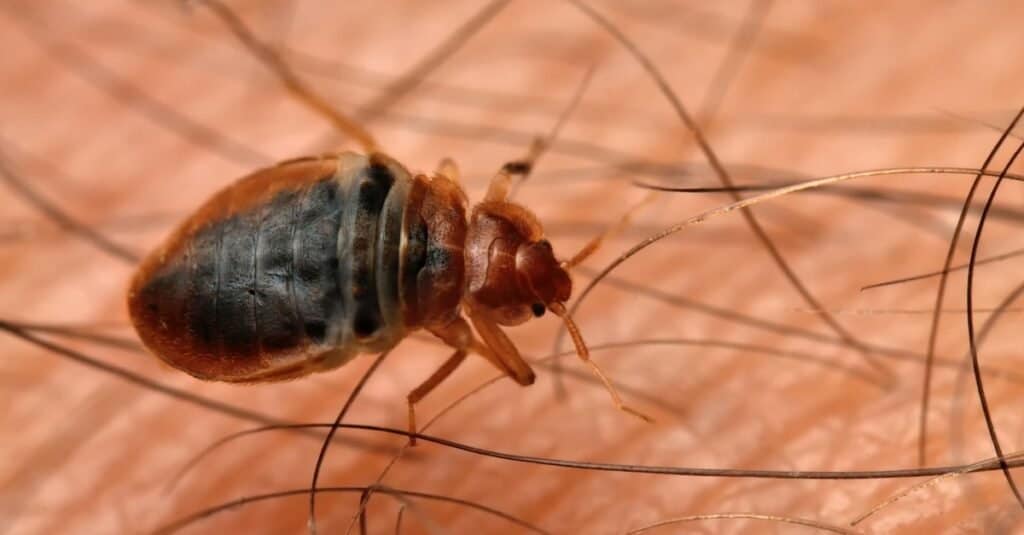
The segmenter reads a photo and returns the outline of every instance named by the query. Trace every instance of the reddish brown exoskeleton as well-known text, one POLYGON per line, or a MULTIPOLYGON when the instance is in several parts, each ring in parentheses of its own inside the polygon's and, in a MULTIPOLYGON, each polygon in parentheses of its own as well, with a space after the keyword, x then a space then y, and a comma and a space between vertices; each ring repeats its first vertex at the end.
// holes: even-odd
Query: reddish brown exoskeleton
POLYGON ((581 357, 601 379, 619 408, 640 416, 623 404, 590 355, 565 306, 573 290, 568 270, 596 250, 600 235, 570 260, 558 261, 534 213, 508 199, 512 177, 528 174, 544 146, 536 143, 525 160, 505 164, 493 179, 484 200, 470 209, 454 164, 446 159, 434 175, 414 174, 379 150, 368 133, 301 85, 282 62, 258 44, 230 12, 218 11, 251 48, 275 70, 293 93, 363 144, 367 155, 348 152, 291 160, 244 177, 212 197, 145 259, 135 276, 127 299, 133 324, 147 347, 167 364, 201 379, 245 383, 284 380, 339 367, 358 354, 386 351, 416 329, 426 329, 456 350, 442 366, 408 396, 410 428, 415 431, 414 404, 450 375, 470 352, 481 355, 522 386, 533 383, 535 373, 500 327, 520 324, 549 310, 563 320, 581 357))

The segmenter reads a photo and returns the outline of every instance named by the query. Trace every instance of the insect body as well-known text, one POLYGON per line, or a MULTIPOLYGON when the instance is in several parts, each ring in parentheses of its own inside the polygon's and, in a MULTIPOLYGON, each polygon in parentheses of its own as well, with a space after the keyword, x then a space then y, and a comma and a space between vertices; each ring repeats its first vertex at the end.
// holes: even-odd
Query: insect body
POLYGON ((516 325, 550 310, 565 319, 584 358, 585 348, 563 305, 571 295, 570 262, 558 263, 532 212, 506 199, 511 165, 496 176, 486 197, 467 218, 467 199, 449 162, 435 176, 411 175, 401 164, 382 154, 364 155, 348 153, 288 161, 245 177, 215 195, 146 258, 134 278, 128 299, 132 321, 146 346, 165 362, 200 379, 234 382, 258 382, 290 379, 340 366, 359 353, 385 351, 414 329, 426 328, 457 350, 448 363, 409 396, 410 408, 460 364, 470 350, 480 354, 523 386, 533 383, 534 373, 498 325, 516 325), (463 315, 473 324, 483 341, 478 342, 463 315))
POLYGON ((406 251, 423 251, 417 242, 411 245, 402 226, 412 182, 406 171, 393 161, 350 154, 297 160, 254 173, 218 193, 181 226, 163 247, 148 257, 136 276, 129 298, 131 316, 145 344, 164 361, 199 378, 241 382, 287 379, 338 366, 360 351, 382 351, 401 338, 407 327, 411 307, 401 307, 400 264, 410 272, 423 261, 422 252, 402 261, 399 244, 404 242, 406 251))

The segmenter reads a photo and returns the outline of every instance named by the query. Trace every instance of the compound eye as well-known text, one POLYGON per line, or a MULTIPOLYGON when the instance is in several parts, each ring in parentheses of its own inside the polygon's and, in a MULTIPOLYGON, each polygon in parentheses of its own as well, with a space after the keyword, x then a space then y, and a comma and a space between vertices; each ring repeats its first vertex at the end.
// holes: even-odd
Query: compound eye
POLYGON ((534 316, 538 318, 543 316, 547 308, 541 303, 535 303, 531 305, 531 309, 534 316))

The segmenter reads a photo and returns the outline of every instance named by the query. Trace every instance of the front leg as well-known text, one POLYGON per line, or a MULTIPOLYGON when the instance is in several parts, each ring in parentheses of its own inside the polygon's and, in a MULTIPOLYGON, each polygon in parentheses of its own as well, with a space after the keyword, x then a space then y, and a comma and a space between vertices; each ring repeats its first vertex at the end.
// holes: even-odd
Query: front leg
POLYGON ((467 306, 466 312, 470 320, 483 340, 485 347, 480 349, 491 354, 510 377, 522 386, 532 385, 536 377, 529 364, 520 354, 516 346, 505 334, 498 324, 485 315, 467 306))
POLYGON ((481 355, 504 374, 508 375, 521 384, 524 384, 522 378, 524 372, 532 383, 533 373, 523 361, 525 372, 518 368, 514 371, 489 347, 476 340, 468 323, 461 317, 445 326, 437 328, 428 328, 429 331, 455 350, 453 354, 425 381, 410 392, 407 397, 410 439, 410 443, 415 445, 415 435, 417 428, 415 413, 415 404, 419 402, 454 372, 465 359, 470 351, 481 355))

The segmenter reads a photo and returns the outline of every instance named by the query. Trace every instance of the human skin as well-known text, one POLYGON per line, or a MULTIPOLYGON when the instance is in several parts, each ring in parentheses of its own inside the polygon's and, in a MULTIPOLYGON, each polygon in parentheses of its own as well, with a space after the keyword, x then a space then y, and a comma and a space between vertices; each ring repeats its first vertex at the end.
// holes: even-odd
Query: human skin
MULTIPOLYGON (((620 413, 575 357, 563 358, 564 377, 538 364, 538 383, 523 389, 506 379, 471 397, 424 432, 469 445, 521 455, 633 465, 777 470, 852 471, 917 467, 917 419, 936 279, 862 292, 861 285, 940 269, 970 175, 917 174, 853 180, 841 188, 911 191, 944 199, 924 204, 873 201, 834 194, 795 194, 767 202, 752 210, 795 273, 843 328, 864 344, 893 350, 864 353, 844 343, 789 283, 737 211, 683 230, 624 263, 583 302, 575 317, 589 345, 667 338, 691 342, 596 350, 593 357, 620 386, 627 402, 656 418, 651 425, 620 413), (880 387, 870 358, 881 360, 896 381, 880 387), (768 348, 775 356, 723 343, 768 348)), ((694 116, 737 183, 777 182, 870 169, 913 166, 978 167, 1019 105, 1020 70, 1013 64, 1022 8, 1014 2, 936 6, 932 2, 874 3, 813 2, 770 6, 747 54, 729 55, 750 6, 746 2, 702 8, 653 1, 593 4, 647 52, 694 116), (710 88, 726 57, 739 57, 726 90, 710 88)), ((87 3, 11 1, 0 10, 0 34, 7 58, 0 64, 0 155, 33 189, 128 250, 143 255, 204 199, 247 172, 291 157, 356 147, 299 104, 201 7, 107 0, 87 3)), ((430 172, 444 156, 457 161, 471 202, 479 200, 500 164, 524 155, 532 137, 548 132, 592 65, 596 69, 579 107, 516 198, 538 215, 559 255, 568 257, 647 195, 631 182, 713 187, 721 184, 691 135, 652 81, 614 40, 568 4, 516 1, 419 85, 368 124, 383 149, 417 172, 430 172), (625 158, 687 167, 685 177, 660 177, 652 167, 614 167, 625 158), (477 90, 457 94, 436 84, 477 90)), ((195 511, 240 497, 308 486, 321 439, 296 432, 270 431, 233 442, 204 459, 169 492, 165 486, 189 459, 222 436, 260 425, 188 403, 66 358, 5 333, 0 336, 0 516, 0 533, 148 532, 195 511)), ((484 458, 423 441, 385 477, 386 486, 473 500, 556 533, 619 533, 678 516, 735 512, 794 517, 840 526, 923 478, 807 481, 596 472, 484 458)), ((311 86, 348 112, 367 102, 480 8, 474 1, 435 3, 229 2, 268 42, 307 54, 285 57, 311 86), (385 75, 376 80, 336 67, 337 79, 311 72, 317 58, 365 67, 385 75)), ((1 189, 0 320, 88 327, 88 331, 133 338, 123 299, 134 265, 113 257, 50 221, 12 188, 1 189)), ((135 352, 50 336, 55 341, 168 386, 292 422, 330 422, 374 360, 366 355, 335 371, 285 383, 242 386, 200 382, 135 352)), ((926 465, 960 465, 993 456, 971 376, 957 377, 967 345, 964 271, 951 275, 936 351, 948 365, 934 370, 926 465)), ((992 471, 943 481, 883 510, 855 528, 873 532, 994 532, 1019 527, 1022 516, 1002 474, 992 471)), ((355 401, 344 421, 405 429, 405 395, 446 359, 450 350, 417 334, 392 351, 355 401)), ((371 533, 391 533, 401 506, 404 532, 519 532, 523 528, 464 506, 374 495, 366 514, 371 533)), ((726 194, 658 194, 575 275, 577 296, 596 271, 648 234, 731 200, 726 194)), ((405 438, 343 428, 324 462, 320 486, 370 486, 405 438)), ((306 528, 307 498, 300 496, 240 506, 190 526, 187 533, 298 533, 306 528)), ((1024 427, 1011 410, 1024 378, 987 372, 985 386, 1004 452, 1016 451, 1024 427)), ((987 222, 979 258, 1015 250, 1020 187, 1008 181, 999 192, 1000 215, 987 222)), ((472 358, 417 408, 422 423, 496 373, 483 359, 472 358)), ((974 277, 978 325, 1019 282, 1013 259, 977 268, 974 277)), ((1013 371, 1019 355, 1013 309, 980 346, 983 370, 1013 371)), ((550 355, 560 324, 551 314, 507 331, 526 357, 550 355)), ((316 505, 322 533, 344 532, 358 507, 358 494, 321 494, 316 505)), ((806 529, 762 520, 713 520, 683 526, 711 532, 784 532, 806 529)), ((977 222, 973 217, 954 263, 966 261, 977 222)), ((1014 148, 1013 139, 995 161, 998 170, 1014 148)))

